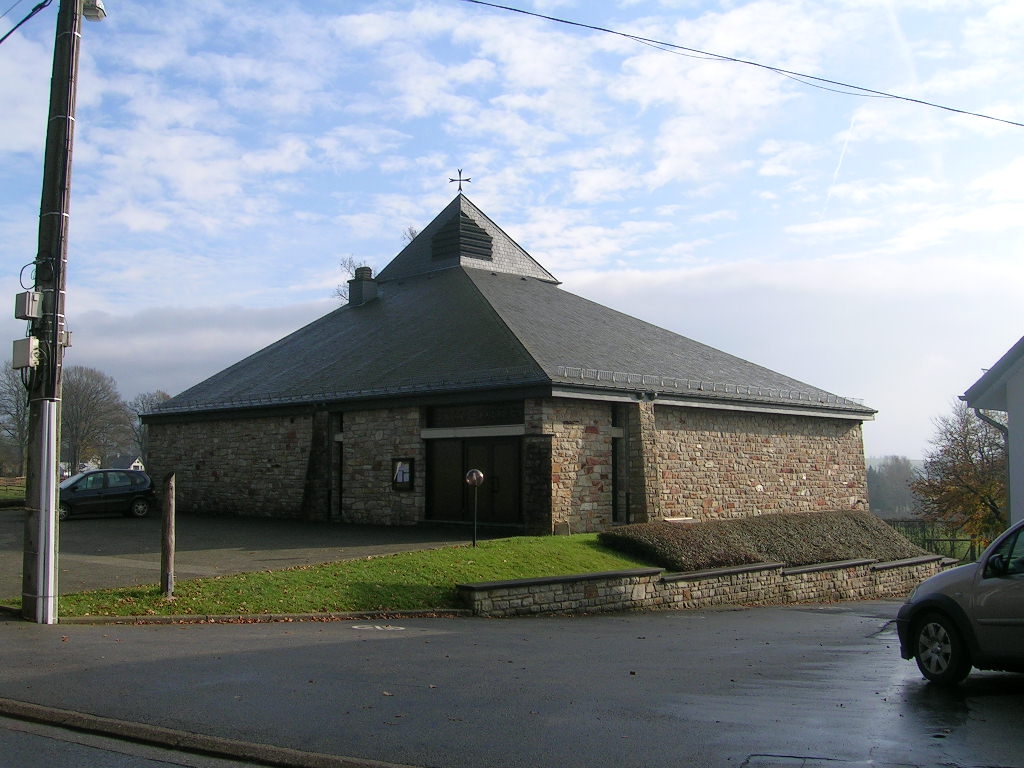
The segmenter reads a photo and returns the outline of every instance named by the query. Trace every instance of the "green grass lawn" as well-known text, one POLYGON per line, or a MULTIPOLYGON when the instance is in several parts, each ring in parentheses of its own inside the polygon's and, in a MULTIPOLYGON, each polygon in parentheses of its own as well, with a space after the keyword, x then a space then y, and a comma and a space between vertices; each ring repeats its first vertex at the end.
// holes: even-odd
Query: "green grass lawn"
POLYGON ((651 564, 600 545, 595 533, 569 536, 521 537, 483 541, 476 547, 458 546, 269 572, 260 572, 176 582, 174 600, 165 600, 158 585, 88 592, 60 596, 58 612, 62 616, 212 615, 267 614, 443 609, 457 607, 455 584, 626 569, 646 566, 651 564))
MULTIPOLYGON (((61 595, 57 612, 62 616, 242 615, 450 609, 458 607, 455 585, 465 583, 600 572, 655 566, 678 572, 759 562, 778 562, 795 565, 863 558, 886 561, 918 556, 925 552, 868 512, 834 512, 766 515, 742 520, 709 521, 687 524, 661 522, 631 525, 600 534, 508 538, 484 541, 476 548, 467 545, 280 570, 177 582, 174 599, 165 599, 158 585, 61 595)), ((17 605, 18 598, 2 604, 17 605)))

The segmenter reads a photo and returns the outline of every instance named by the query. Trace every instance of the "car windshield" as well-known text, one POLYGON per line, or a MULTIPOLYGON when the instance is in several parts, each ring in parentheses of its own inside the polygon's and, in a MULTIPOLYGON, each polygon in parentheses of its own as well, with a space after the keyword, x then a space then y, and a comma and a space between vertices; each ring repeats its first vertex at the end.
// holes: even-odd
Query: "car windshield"
POLYGON ((82 472, 71 476, 61 482, 59 486, 61 489, 65 489, 69 487, 75 483, 79 480, 87 473, 82 472))

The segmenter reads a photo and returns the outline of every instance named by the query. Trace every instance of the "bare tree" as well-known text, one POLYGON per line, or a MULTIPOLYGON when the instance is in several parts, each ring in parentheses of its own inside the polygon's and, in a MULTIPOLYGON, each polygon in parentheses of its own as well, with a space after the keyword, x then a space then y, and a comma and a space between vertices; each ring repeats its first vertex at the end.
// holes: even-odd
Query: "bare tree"
POLYGON ((73 366, 64 369, 62 384, 61 417, 61 435, 62 453, 72 472, 77 472, 80 465, 87 459, 97 458, 103 460, 121 451, 131 440, 128 411, 118 392, 115 379, 95 369, 82 366, 73 366))
POLYGON ((148 451, 148 430, 141 420, 140 415, 149 412, 162 403, 170 399, 170 395, 163 391, 158 390, 153 392, 140 394, 127 403, 129 414, 129 425, 134 445, 145 463, 148 451))
POLYGON ((343 274, 347 276, 345 281, 337 285, 334 294, 334 296, 344 302, 348 300, 349 296, 349 287, 347 281, 355 276, 355 271, 361 264, 351 255, 340 260, 339 265, 343 274))
POLYGON ((0 431, 8 448, 12 467, 16 475, 24 475, 25 457, 29 439, 28 394, 20 372, 8 365, 4 367, 3 373, 0 377, 0 431))
MULTIPOLYGON (((349 297, 349 291, 348 280, 354 277, 358 267, 363 266, 367 266, 365 262, 359 262, 351 255, 340 260, 339 265, 342 272, 346 277, 345 281, 337 285, 333 295, 345 303, 349 297)), ((401 235, 403 240, 406 244, 411 243, 414 238, 419 234, 419 230, 415 227, 410 225, 403 229, 401 235)))
POLYGON ((1000 430, 978 417, 966 403, 957 400, 950 416, 936 420, 937 431, 931 442, 933 449, 926 457, 923 474, 910 485, 920 504, 920 517, 945 523, 970 535, 981 543, 989 541, 1006 527, 1007 519, 1007 449, 1003 434, 1000 430))

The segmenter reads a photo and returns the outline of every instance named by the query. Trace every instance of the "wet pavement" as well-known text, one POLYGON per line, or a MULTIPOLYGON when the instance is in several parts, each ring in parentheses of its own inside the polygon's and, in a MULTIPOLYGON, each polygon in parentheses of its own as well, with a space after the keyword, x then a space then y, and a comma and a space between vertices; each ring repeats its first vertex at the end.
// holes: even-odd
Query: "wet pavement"
MULTIPOLYGON (((912 663, 900 659, 892 619, 899 605, 887 601, 839 604, 528 619, 403 618, 252 624, 126 625, 39 625, 0 615, 0 754, 46 755, 45 766, 212 765, 377 766, 391 764, 453 768, 746 766, 750 768, 828 768, 920 766, 1024 768, 1024 676, 977 672, 953 692, 925 683, 912 663), (38 707, 38 726, 26 707, 38 707)), ((463 542, 464 530, 316 525, 277 520, 178 519, 177 578, 283 567, 463 542)), ((112 518, 73 519, 61 525, 60 591, 159 582, 160 520, 112 518)), ((0 509, 0 595, 20 593, 22 513, 0 509)))
POLYGON ((898 605, 887 601, 833 605, 504 620, 466 618, 365 620, 308 623, 141 626, 40 625, 0 620, 5 663, 0 673, 0 701, 28 702, 169 732, 308 755, 294 765, 327 765, 325 755, 354 767, 372 761, 419 766, 518 768, 522 766, 676 768, 680 766, 748 766, 752 768, 944 766, 1024 767, 1024 676, 977 672, 953 693, 924 682, 913 664, 899 659, 891 619, 898 605))

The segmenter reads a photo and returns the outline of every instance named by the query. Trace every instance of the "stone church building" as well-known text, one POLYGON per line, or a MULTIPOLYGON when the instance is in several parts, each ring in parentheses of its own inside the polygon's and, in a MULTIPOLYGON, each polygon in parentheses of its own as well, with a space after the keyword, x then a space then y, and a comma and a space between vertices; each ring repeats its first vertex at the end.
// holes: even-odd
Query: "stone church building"
POLYGON ((361 267, 350 282, 347 304, 189 389, 143 417, 149 431, 148 469, 156 479, 175 472, 177 509, 186 513, 275 517, 394 525, 471 522, 475 508, 480 524, 530 534, 596 531, 621 523, 673 518, 703 519, 865 507, 867 498, 862 426, 874 410, 564 291, 557 280, 461 193, 377 275, 361 267), (475 491, 464 482, 468 469, 482 470, 485 482, 475 491))

